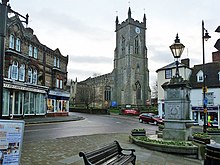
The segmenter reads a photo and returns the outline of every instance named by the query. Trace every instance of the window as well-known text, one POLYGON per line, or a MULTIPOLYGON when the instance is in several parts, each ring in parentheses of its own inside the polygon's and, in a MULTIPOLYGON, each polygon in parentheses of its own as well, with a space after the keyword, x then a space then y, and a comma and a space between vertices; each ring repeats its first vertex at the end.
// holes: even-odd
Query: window
POLYGON ((57 58, 57 66, 59 69, 60 65, 60 60, 61 59, 57 58))
POLYGON ((23 64, 22 63, 19 69, 19 79, 20 81, 24 81, 25 77, 25 65, 23 64))
POLYGON ((32 83, 32 68, 29 67, 28 70, 28 82, 31 83, 32 83))
POLYGON ((165 72, 165 79, 171 79, 172 77, 172 69, 166 69, 165 72))
POLYGON ((56 68, 56 57, 54 55, 54 65, 56 68))
POLYGON ((32 83, 35 84, 37 84, 37 70, 35 69, 33 73, 32 83))
POLYGON ((111 87, 110 86, 106 86, 105 89, 104 97, 105 101, 110 101, 111 99, 111 87))
POLYGON ((21 49, 21 42, 19 38, 17 38, 16 41, 16 51, 19 51, 20 53, 21 49))
POLYGON ((56 79, 56 88, 59 88, 59 79, 56 79))
POLYGON ((33 49, 32 45, 29 45, 29 55, 31 58, 33 53, 33 49))
POLYGON ((203 82, 204 77, 203 76, 203 71, 201 70, 197 73, 196 77, 197 75, 197 82, 203 82))
POLYGON ((122 36, 121 46, 122 54, 126 53, 125 52, 125 38, 122 36))
POLYGON ((63 80, 60 80, 60 89, 64 88, 63 87, 63 80))
POLYGON ((17 80, 18 78, 18 63, 15 61, 13 61, 11 68, 11 79, 17 80))
POLYGON ((135 49, 135 54, 138 54, 139 52, 139 42, 138 35, 135 39, 135 44, 134 42, 135 47, 134 45, 135 49))
POLYGON ((218 79, 220 82, 220 71, 218 74, 218 79))
POLYGON ((139 81, 138 80, 135 84, 136 88, 136 99, 140 100, 141 98, 141 86, 139 81))
POLYGON ((9 43, 9 48, 14 49, 14 37, 11 33, 9 40, 10 40, 9 43))
POLYGON ((38 50, 35 46, 34 48, 34 58, 37 58, 38 56, 38 50))

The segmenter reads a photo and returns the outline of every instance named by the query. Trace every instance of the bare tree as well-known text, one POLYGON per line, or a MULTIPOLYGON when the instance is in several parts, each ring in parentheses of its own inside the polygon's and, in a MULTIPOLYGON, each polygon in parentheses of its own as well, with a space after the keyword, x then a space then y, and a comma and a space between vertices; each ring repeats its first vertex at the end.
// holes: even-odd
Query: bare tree
POLYGON ((156 79, 152 87, 152 97, 154 98, 158 98, 158 83, 156 79))

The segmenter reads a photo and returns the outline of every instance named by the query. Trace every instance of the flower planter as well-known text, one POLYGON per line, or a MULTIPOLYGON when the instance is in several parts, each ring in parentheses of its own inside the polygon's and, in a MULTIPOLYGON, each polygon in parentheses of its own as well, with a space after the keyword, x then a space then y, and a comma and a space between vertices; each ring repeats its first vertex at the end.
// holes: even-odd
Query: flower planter
POLYGON ((197 137, 193 137, 193 140, 196 142, 203 144, 210 144, 210 139, 201 138, 197 137))
POLYGON ((142 131, 131 131, 131 135, 134 136, 146 136, 146 131, 144 130, 142 131))

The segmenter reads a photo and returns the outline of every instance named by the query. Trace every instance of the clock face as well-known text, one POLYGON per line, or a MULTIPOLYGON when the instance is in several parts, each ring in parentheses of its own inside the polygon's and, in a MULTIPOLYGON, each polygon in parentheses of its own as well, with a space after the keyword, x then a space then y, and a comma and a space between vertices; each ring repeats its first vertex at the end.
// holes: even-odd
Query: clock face
POLYGON ((135 28, 135 32, 139 34, 140 33, 140 29, 141 28, 137 27, 135 28))

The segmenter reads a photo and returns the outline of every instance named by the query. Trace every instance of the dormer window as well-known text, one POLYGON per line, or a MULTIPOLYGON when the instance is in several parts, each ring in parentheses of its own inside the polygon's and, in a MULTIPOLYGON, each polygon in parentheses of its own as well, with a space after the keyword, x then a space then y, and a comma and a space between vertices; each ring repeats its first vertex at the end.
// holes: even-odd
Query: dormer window
POLYGON ((204 80, 203 71, 201 70, 197 73, 196 77, 197 75, 197 82, 203 82, 204 80))

